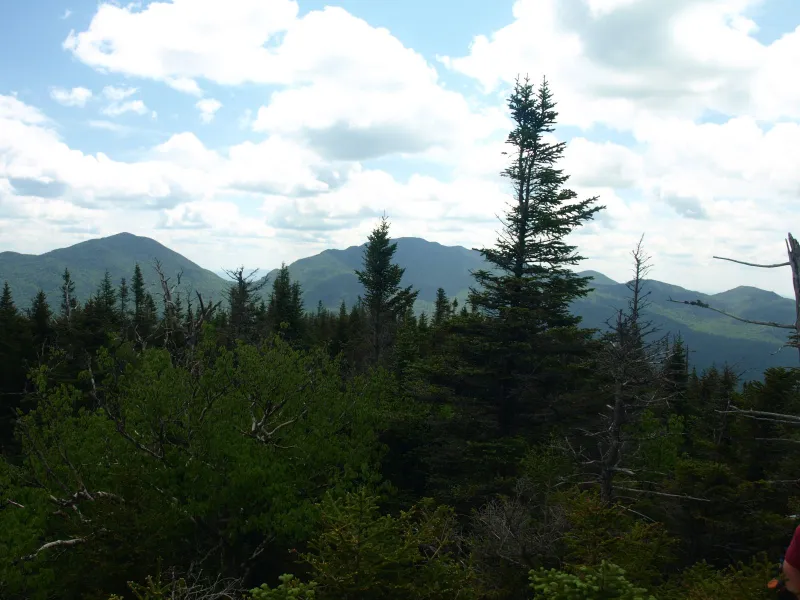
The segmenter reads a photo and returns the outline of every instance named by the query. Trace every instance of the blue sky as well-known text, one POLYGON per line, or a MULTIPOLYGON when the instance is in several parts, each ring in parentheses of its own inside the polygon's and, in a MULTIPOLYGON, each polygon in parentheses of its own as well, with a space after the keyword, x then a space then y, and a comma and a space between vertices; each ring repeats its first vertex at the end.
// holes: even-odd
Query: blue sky
POLYGON ((492 243, 507 191, 497 174, 503 166, 502 141, 508 130, 503 99, 518 72, 550 79, 562 115, 556 136, 569 142, 563 165, 580 195, 598 195, 607 208, 596 222, 575 235, 589 267, 623 279, 630 249, 643 232, 655 265, 653 277, 708 292, 747 283, 790 294, 787 274, 744 270, 710 260, 712 254, 778 261, 800 186, 800 172, 792 156, 800 137, 800 4, 793 0, 412 0, 226 0, 164 0, 134 4, 77 0, 6 2, 0 8, 0 236, 6 249, 35 253, 123 230, 153 237, 213 270, 239 263, 267 268, 330 248, 360 243, 383 210, 391 215, 394 235, 415 235, 447 244, 474 246, 492 243))

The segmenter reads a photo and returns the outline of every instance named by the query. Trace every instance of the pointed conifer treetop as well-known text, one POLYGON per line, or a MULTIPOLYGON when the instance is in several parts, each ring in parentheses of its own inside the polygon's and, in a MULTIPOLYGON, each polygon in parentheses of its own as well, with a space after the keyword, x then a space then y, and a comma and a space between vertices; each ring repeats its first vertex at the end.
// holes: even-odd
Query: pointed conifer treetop
POLYGON ((397 322, 413 305, 418 293, 409 286, 401 289, 400 285, 405 269, 392 262, 397 245, 389 240, 389 221, 384 214, 380 223, 369 236, 363 255, 363 270, 354 271, 364 288, 363 303, 370 321, 373 352, 373 358, 376 362, 389 342, 387 338, 389 331, 397 322))
POLYGON ((545 308, 556 324, 570 325, 567 307, 571 301, 587 293, 589 278, 577 276, 570 268, 584 258, 577 253, 577 247, 566 242, 566 236, 591 219, 603 207, 597 205, 597 197, 579 201, 575 192, 565 187, 569 177, 557 165, 567 144, 552 139, 557 117, 553 96, 545 78, 536 89, 527 78, 517 80, 508 101, 514 127, 507 137, 509 165, 501 174, 510 181, 513 197, 501 222, 503 226, 495 246, 479 250, 493 269, 477 271, 474 276, 481 289, 472 290, 470 301, 482 312, 495 315, 515 309, 545 308))

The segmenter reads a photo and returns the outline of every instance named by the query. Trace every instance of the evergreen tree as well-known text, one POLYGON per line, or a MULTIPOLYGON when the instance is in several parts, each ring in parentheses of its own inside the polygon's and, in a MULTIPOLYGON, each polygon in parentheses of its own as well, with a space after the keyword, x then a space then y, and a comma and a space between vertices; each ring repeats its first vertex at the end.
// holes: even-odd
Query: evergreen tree
POLYGON ((481 289, 472 290, 469 301, 482 312, 522 325, 528 331, 540 331, 555 327, 576 325, 580 320, 569 313, 569 303, 589 292, 587 285, 590 278, 577 276, 570 268, 583 259, 565 239, 574 229, 588 221, 603 207, 595 206, 596 198, 575 202, 576 192, 563 187, 569 178, 556 165, 567 143, 547 141, 546 136, 554 130, 557 114, 551 92, 545 79, 536 91, 527 79, 517 81, 508 103, 515 126, 507 138, 512 162, 501 174, 511 181, 514 197, 503 221, 504 226, 494 248, 483 248, 480 253, 494 269, 477 271, 474 278, 481 289))
POLYGON ((331 356, 334 357, 344 351, 348 340, 349 322, 349 317, 345 301, 342 300, 336 322, 336 327, 330 348, 331 356))
POLYGON ((75 286, 70 274, 69 270, 65 268, 62 278, 61 293, 60 319, 68 324, 71 321, 73 313, 78 305, 75 295, 75 286))
POLYGON ((119 299, 119 315, 120 321, 124 324, 128 322, 128 304, 130 300, 130 290, 128 286, 126 278, 121 278, 118 295, 119 299))
POLYGON ((113 285, 110 273, 106 270, 103 278, 98 288, 95 299, 95 308, 100 318, 106 323, 113 325, 119 323, 119 317, 117 309, 117 292, 113 285))
POLYGON ((667 358, 665 362, 663 378, 666 384, 665 388, 671 398, 670 402, 675 413, 683 417, 692 417, 692 407, 688 402, 689 371, 688 350, 681 336, 677 335, 670 345, 667 358))
POLYGON ((132 287, 134 308, 134 322, 138 322, 141 318, 142 311, 145 309, 145 298, 146 290, 143 276, 140 265, 137 263, 134 270, 134 275, 132 283, 132 287))
POLYGON ((53 315, 48 303, 44 290, 39 290, 32 303, 28 313, 28 318, 30 322, 34 343, 38 350, 51 340, 53 332, 53 315))
POLYGON ((0 295, 0 453, 15 446, 12 434, 15 420, 14 412, 20 405, 26 381, 25 360, 29 342, 26 335, 28 327, 14 302, 10 286, 6 280, 0 295))
POLYGON ((462 329, 467 338, 459 341, 465 368, 478 388, 474 391, 493 407, 500 434, 513 434, 524 422, 524 413, 532 414, 548 408, 542 404, 542 399, 555 396, 564 382, 563 356, 581 350, 586 334, 575 330, 581 319, 569 313, 570 303, 589 292, 587 278, 576 275, 572 269, 582 258, 565 240, 566 236, 591 218, 601 207, 595 205, 596 197, 577 202, 575 192, 564 187, 569 177, 556 167, 566 143, 548 141, 547 136, 554 130, 557 114, 551 92, 545 79, 536 91, 527 78, 517 82, 508 102, 514 126, 508 137, 510 164, 501 174, 512 183, 513 199, 503 220, 503 228, 494 247, 481 249, 481 254, 491 267, 473 273, 478 287, 471 289, 469 300, 474 312, 462 329))
POLYGON ((14 302, 10 287, 8 281, 5 281, 0 299, 0 317, 8 322, 8 320, 18 317, 18 310, 14 302))
POLYGON ((257 336, 257 328, 259 293, 268 282, 267 276, 257 280, 253 279, 258 271, 257 269, 246 275, 243 267, 226 272, 233 282, 228 291, 229 312, 228 321, 230 340, 254 341, 257 336))
POLYGON ((441 326, 450 316, 451 312, 455 310, 455 306, 452 306, 448 299, 444 289, 440 287, 438 288, 435 302, 435 310, 433 320, 433 326, 441 326))
MULTIPOLYGON (((294 341, 300 338, 303 312, 302 295, 299 284, 291 281, 288 267, 283 263, 273 283, 266 315, 271 331, 278 333, 287 340, 294 341)), ((320 302, 317 313, 318 322, 326 313, 320 302)))
POLYGON ((412 291, 412 286, 400 289, 400 283, 405 270, 392 262, 396 249, 396 243, 391 243, 389 236, 389 223, 385 215, 370 235, 363 256, 363 270, 356 270, 356 274, 364 289, 363 299, 369 321, 371 356, 373 363, 379 363, 385 350, 389 344, 399 319, 412 307, 419 291, 412 291))

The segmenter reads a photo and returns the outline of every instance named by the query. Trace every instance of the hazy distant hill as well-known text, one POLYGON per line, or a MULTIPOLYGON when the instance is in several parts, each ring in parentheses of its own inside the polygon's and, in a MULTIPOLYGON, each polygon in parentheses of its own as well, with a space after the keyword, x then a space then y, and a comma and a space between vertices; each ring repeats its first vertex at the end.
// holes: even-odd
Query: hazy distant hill
MULTIPOLYGON (((650 292, 648 299, 651 303, 647 315, 661 331, 681 335, 690 348, 692 364, 700 369, 715 363, 720 365, 726 362, 737 367, 749 379, 757 378, 769 366, 798 366, 800 361, 796 350, 787 349, 777 352, 786 339, 787 331, 745 324, 703 308, 673 303, 668 299, 693 301, 699 299, 714 307, 748 318, 790 323, 794 321, 794 302, 769 291, 744 286, 714 295, 708 295, 658 281, 648 280, 645 284, 645 290, 650 292)), ((603 328, 605 322, 618 307, 623 307, 628 299, 628 288, 622 283, 607 284, 603 275, 602 284, 595 284, 595 290, 587 297, 576 302, 572 309, 583 317, 585 326, 603 328)))
MULTIPOLYGON (((752 319, 794 322, 794 306, 791 300, 757 288, 744 286, 710 296, 654 280, 645 283, 651 293, 649 315, 662 331, 681 335, 690 347, 692 363, 700 369, 715 363, 736 364, 747 378, 757 378, 768 366, 797 366, 798 352, 788 349, 776 352, 785 339, 785 331, 745 324, 701 308, 670 303, 669 298, 680 300, 702 300, 718 308, 752 319)), ((61 273, 68 266, 76 282, 76 292, 83 301, 95 290, 107 268, 116 282, 123 276, 130 279, 136 262, 141 264, 148 283, 155 286, 156 280, 151 265, 154 258, 160 259, 167 274, 173 274, 183 268, 183 286, 198 290, 206 297, 221 298, 229 284, 225 279, 199 266, 152 239, 126 234, 85 242, 37 256, 8 252, 0 253, 0 281, 8 280, 18 304, 25 307, 39 288, 44 289, 55 308, 58 302, 61 273)), ((451 247, 417 238, 398 238, 396 261, 406 268, 403 285, 413 284, 420 292, 416 310, 431 313, 437 288, 442 286, 451 298, 465 299, 469 288, 475 282, 469 272, 485 266, 478 252, 461 247, 451 247)), ((350 307, 362 292, 354 270, 361 267, 363 246, 354 246, 343 250, 327 250, 317 255, 299 260, 289 265, 291 276, 302 284, 306 308, 313 311, 318 303, 335 310, 343 299, 350 307)), ((585 326, 602 329, 616 309, 625 305, 629 296, 626 286, 595 271, 584 271, 584 275, 592 277, 595 290, 587 297, 576 302, 572 309, 583 318, 585 326)), ((275 271, 271 271, 270 281, 274 280, 275 271)))
POLYGON ((8 280, 17 304, 22 307, 28 306, 31 298, 42 288, 55 309, 60 299, 61 276, 65 268, 69 268, 78 298, 83 302, 96 291, 105 271, 109 271, 116 285, 123 276, 130 282, 137 262, 141 265, 146 284, 155 292, 161 289, 155 287, 158 281, 152 265, 155 258, 161 261, 165 274, 172 277, 182 269, 181 289, 190 288, 201 292, 205 298, 220 299, 227 285, 223 279, 152 239, 123 233, 108 237, 90 240, 40 255, 26 255, 13 252, 0 252, 0 282, 8 280))

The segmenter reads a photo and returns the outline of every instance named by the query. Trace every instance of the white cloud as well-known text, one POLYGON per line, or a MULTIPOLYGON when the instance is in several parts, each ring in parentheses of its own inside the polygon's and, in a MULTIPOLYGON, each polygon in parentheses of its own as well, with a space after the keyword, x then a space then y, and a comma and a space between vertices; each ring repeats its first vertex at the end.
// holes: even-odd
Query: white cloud
POLYGON ((111 101, 118 102, 124 100, 137 92, 139 90, 134 87, 126 87, 104 86, 103 93, 104 97, 111 101))
MULTIPOLYGON (((138 92, 138 88, 132 87, 125 87, 105 86, 102 92, 103 96, 110 101, 108 105, 102 109, 102 113, 109 116, 114 117, 130 112, 142 115, 150 112, 144 101, 139 99, 133 100, 126 100, 138 92)), ((156 113, 151 112, 151 116, 156 113)))
POLYGON ((112 117, 121 115, 129 112, 133 112, 142 115, 148 112, 149 110, 142 100, 136 100, 117 103, 113 103, 103 109, 103 113, 112 117))
POLYGON ((274 235, 275 230, 262 221, 245 218, 241 213, 237 204, 229 201, 202 200, 185 203, 174 208, 162 211, 159 215, 157 226, 159 229, 201 231, 207 234, 212 232, 216 237, 245 238, 266 238, 274 235))
POLYGON ((196 106, 200 112, 200 118, 203 123, 210 123, 214 118, 216 112, 222 107, 222 103, 215 99, 211 98, 207 98, 201 100, 196 103, 196 106))
POLYGON ((88 101, 92 98, 92 91, 83 87, 76 87, 69 89, 56 87, 51 89, 50 94, 52 99, 65 106, 80 107, 84 107, 88 101))
MULTIPOLYGON (((454 148, 471 144, 492 121, 460 94, 441 87, 435 69, 418 53, 406 47, 385 28, 376 28, 338 7, 327 7, 297 18, 297 5, 287 0, 235 0, 229 3, 190 4, 184 0, 152 3, 142 10, 102 4, 86 32, 72 33, 64 45, 81 60, 95 68, 162 81, 175 88, 200 95, 198 77, 226 86, 249 82, 282 86, 257 113, 252 127, 257 131, 292 136, 322 150, 328 157, 340 159, 361 159, 397 153, 419 153, 438 147, 454 148)), ((198 106, 214 107, 211 99, 199 101, 198 106)), ((214 111, 203 111, 206 120, 214 111)))
POLYGON ((265 46, 296 19, 298 4, 292 0, 233 0, 221 3, 216 0, 175 0, 171 2, 151 2, 143 10, 132 4, 124 7, 108 3, 101 4, 86 31, 69 34, 63 46, 88 65, 111 72, 168 81, 178 88, 193 88, 189 81, 200 77, 224 84, 234 84, 267 78, 272 62, 272 51, 265 46))
POLYGON ((746 14, 762 0, 569 0, 518 0, 514 5, 514 21, 490 35, 476 36, 467 55, 440 59, 449 68, 473 78, 490 91, 509 84, 518 73, 531 72, 535 80, 546 74, 558 96, 561 122, 586 127, 599 122, 626 130, 634 128, 640 120, 652 115, 697 118, 709 110, 732 115, 746 113, 764 119, 800 116, 800 83, 785 76, 786 68, 800 60, 800 28, 767 46, 750 36, 758 27, 746 14))
POLYGON ((72 14, 72 11, 69 9, 65 9, 64 13, 63 14, 60 18, 62 19, 60 20, 65 20, 69 18, 72 14))
POLYGON ((39 110, 22 102, 14 95, 9 96, 0 94, 0 119, 9 122, 17 122, 26 125, 36 125, 45 124, 48 120, 46 116, 39 110))
MULTIPOLYGON (((338 171, 311 151, 289 140, 273 137, 259 143, 244 142, 221 152, 207 149, 193 133, 177 134, 153 149, 147 157, 135 162, 116 161, 104 154, 88 155, 67 146, 47 123, 41 113, 12 97, 0 96, 0 176, 12 181, 54 183, 64 188, 63 196, 78 204, 89 206, 116 206, 121 210, 169 207, 193 200, 208 198, 233 191, 243 194, 270 194, 293 195, 323 192, 336 186, 347 173, 338 171)), ((92 126, 121 131, 109 122, 95 121, 92 126)))
POLYGON ((178 91, 192 95, 198 96, 202 95, 202 91, 196 81, 191 78, 179 77, 177 78, 167 78, 165 81, 170 87, 178 91))

